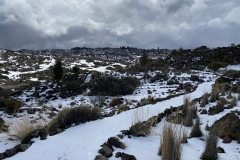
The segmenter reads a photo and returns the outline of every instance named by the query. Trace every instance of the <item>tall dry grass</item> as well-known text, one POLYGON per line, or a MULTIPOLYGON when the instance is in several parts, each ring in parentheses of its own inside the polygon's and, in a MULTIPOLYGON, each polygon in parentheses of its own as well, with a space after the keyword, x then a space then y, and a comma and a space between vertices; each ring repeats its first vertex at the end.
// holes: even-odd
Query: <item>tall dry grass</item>
POLYGON ((160 144, 159 155, 163 156, 162 157, 162 160, 181 160, 182 154, 182 145, 183 135, 182 128, 177 127, 177 125, 169 124, 170 123, 165 123, 162 129, 162 133, 160 139, 160 144))
POLYGON ((218 156, 217 155, 218 151, 217 146, 218 142, 217 133, 215 129, 212 129, 209 133, 206 138, 206 142, 205 149, 202 155, 201 159, 204 160, 217 160, 218 156))
POLYGON ((31 123, 31 122, 30 118, 26 115, 25 116, 21 118, 23 119, 16 119, 11 122, 11 129, 13 132, 14 136, 16 136, 19 140, 23 140, 24 137, 35 130, 41 128, 43 128, 44 124, 40 123, 36 124, 35 123, 31 123))

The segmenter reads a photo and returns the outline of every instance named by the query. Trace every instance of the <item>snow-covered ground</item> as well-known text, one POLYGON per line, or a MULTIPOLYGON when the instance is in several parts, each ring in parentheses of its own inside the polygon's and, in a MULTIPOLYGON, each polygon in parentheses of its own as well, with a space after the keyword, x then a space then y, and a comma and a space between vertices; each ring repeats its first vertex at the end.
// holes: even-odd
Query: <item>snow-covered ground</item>
POLYGON ((236 64, 238 65, 228 65, 226 69, 229 70, 235 70, 240 71, 240 64, 236 64))
POLYGON ((12 80, 19 79, 20 77, 20 75, 25 74, 32 74, 38 72, 44 71, 47 70, 47 69, 55 64, 55 59, 51 57, 50 58, 52 59, 48 60, 47 59, 43 62, 45 63, 39 65, 39 69, 38 70, 30 71, 23 72, 17 71, 8 71, 8 74, 3 74, 3 75, 8 77, 10 79, 14 79, 12 80))
MULTIPOLYGON (((77 159, 92 160, 96 156, 101 144, 105 142, 109 137, 114 136, 120 133, 120 130, 127 129, 131 126, 133 117, 134 110, 130 110, 120 114, 107 118, 90 122, 69 128, 64 132, 54 136, 49 136, 46 140, 42 141, 38 139, 35 139, 35 143, 26 151, 8 159, 21 160, 32 160, 33 158, 37 160, 48 159, 54 160, 55 159, 59 159, 72 160, 77 159)), ((158 146, 159 140, 155 139, 159 136, 152 137, 150 136, 146 139, 150 138, 148 142, 149 146, 147 150, 141 149, 141 145, 145 144, 145 139, 143 144, 139 142, 139 145, 133 149, 133 152, 139 152, 135 155, 138 160, 144 160, 149 159, 149 154, 152 160, 159 159, 157 154, 158 146), (150 145, 150 142, 153 142, 153 145, 150 145)), ((180 97, 173 98, 169 100, 163 101, 153 105, 147 105, 142 108, 143 112, 147 112, 152 116, 162 112, 167 108, 170 108, 170 106, 178 106, 183 104, 183 100, 184 96, 178 96, 180 97)), ((211 91, 211 86, 214 82, 205 82, 199 85, 197 89, 193 92, 188 95, 193 99, 201 96, 205 93, 211 91)), ((131 150, 130 143, 126 150, 126 153, 131 153, 128 148, 131 150)), ((144 120, 150 118, 146 116, 144 120)))

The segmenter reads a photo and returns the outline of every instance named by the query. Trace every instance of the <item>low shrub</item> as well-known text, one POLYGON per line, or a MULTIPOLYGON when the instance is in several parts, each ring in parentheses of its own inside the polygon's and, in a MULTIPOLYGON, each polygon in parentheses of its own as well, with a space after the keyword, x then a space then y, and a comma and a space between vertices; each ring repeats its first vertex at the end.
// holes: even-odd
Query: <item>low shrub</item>
POLYGON ((55 118, 49 123, 48 128, 49 132, 53 132, 54 134, 58 128, 63 129, 64 129, 74 123, 85 123, 85 122, 94 120, 98 119, 101 115, 101 113, 99 107, 83 106, 77 106, 79 107, 69 108, 65 108, 61 111, 58 114, 56 118, 55 118))
POLYGON ((46 139, 46 138, 48 134, 48 132, 46 128, 41 128, 43 129, 37 129, 27 134, 21 141, 22 144, 26 144, 30 142, 32 138, 35 138, 40 137, 41 140, 46 139))
POLYGON ((129 131, 131 135, 136 136, 144 136, 148 135, 151 131, 151 127, 152 127, 150 123, 144 122, 139 122, 135 124, 130 127, 129 131))
POLYGON ((190 80, 193 81, 199 81, 197 82, 203 81, 198 77, 200 76, 195 75, 191 75, 190 80))
POLYGON ((212 70, 216 71, 220 68, 224 68, 228 65, 226 63, 218 62, 213 62, 208 65, 208 69, 212 69, 212 70))
POLYGON ((111 101, 109 105, 112 107, 116 106, 117 105, 123 104, 123 101, 124 99, 120 97, 114 97, 111 101))
POLYGON ((3 108, 4 112, 11 115, 16 113, 17 112, 19 108, 23 106, 23 103, 20 101, 16 99, 0 98, 0 108, 3 108))
POLYGON ((109 96, 114 96, 121 95, 132 94, 136 87, 140 84, 138 80, 135 78, 127 77, 120 79, 113 77, 100 77, 102 78, 94 79, 89 83, 90 95, 94 95, 109 96))
POLYGON ((227 70, 224 74, 224 76, 225 76, 235 79, 240 77, 240 71, 230 70, 228 72, 227 70))
POLYGON ((167 74, 160 73, 156 73, 156 75, 150 79, 151 84, 152 83, 158 80, 161 81, 167 81, 169 77, 167 74))

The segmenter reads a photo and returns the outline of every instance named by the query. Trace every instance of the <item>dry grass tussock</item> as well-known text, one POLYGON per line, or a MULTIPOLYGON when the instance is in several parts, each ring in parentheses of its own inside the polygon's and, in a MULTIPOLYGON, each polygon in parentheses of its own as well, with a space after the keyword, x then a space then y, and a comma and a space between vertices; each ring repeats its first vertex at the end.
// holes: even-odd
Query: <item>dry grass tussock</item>
POLYGON ((206 138, 206 142, 205 149, 202 155, 201 159, 204 160, 217 160, 218 156, 217 155, 218 151, 217 147, 218 141, 218 139, 216 135, 217 134, 215 129, 214 129, 210 131, 206 138))
POLYGON ((180 160, 182 156, 182 142, 185 134, 184 133, 181 126, 180 129, 177 125, 169 124, 170 123, 165 123, 162 129, 162 133, 160 137, 160 144, 159 155, 163 156, 162 157, 162 160, 180 160))
POLYGON ((35 130, 42 128, 43 128, 44 124, 42 123, 34 124, 36 123, 31 123, 31 121, 27 115, 25 115, 25 116, 21 118, 23 119, 16 119, 11 121, 11 128, 13 132, 14 136, 16 136, 19 140, 23 140, 24 137, 35 130))
POLYGON ((130 133, 134 136, 145 136, 147 135, 151 132, 151 128, 156 119, 153 118, 149 119, 151 116, 148 109, 144 110, 143 108, 138 108, 132 112, 132 125, 129 130, 130 133))

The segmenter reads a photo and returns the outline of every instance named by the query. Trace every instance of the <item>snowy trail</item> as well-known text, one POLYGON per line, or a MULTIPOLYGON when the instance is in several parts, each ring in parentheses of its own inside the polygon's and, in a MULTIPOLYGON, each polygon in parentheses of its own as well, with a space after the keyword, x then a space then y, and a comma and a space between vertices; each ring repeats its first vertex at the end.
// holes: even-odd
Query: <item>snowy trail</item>
MULTIPOLYGON (((45 140, 42 141, 38 139, 35 142, 27 151, 18 154, 8 159, 9 160, 33 160, 31 159, 38 160, 93 160, 97 154, 101 144, 103 144, 109 137, 114 136, 120 133, 120 130, 127 129, 131 126, 133 110, 129 110, 129 111, 121 113, 121 114, 95 121, 90 122, 73 127, 70 128, 65 131, 64 132, 54 136, 50 136, 45 140)), ((178 106, 183 104, 183 95, 178 97, 177 97, 151 105, 147 105, 142 107, 144 111, 148 111, 152 116, 162 112, 167 108, 170 108, 170 106, 178 106)), ((205 93, 211 91, 211 85, 215 82, 206 82, 199 85, 197 89, 192 93, 188 94, 192 99, 197 98, 201 96, 205 93)))

